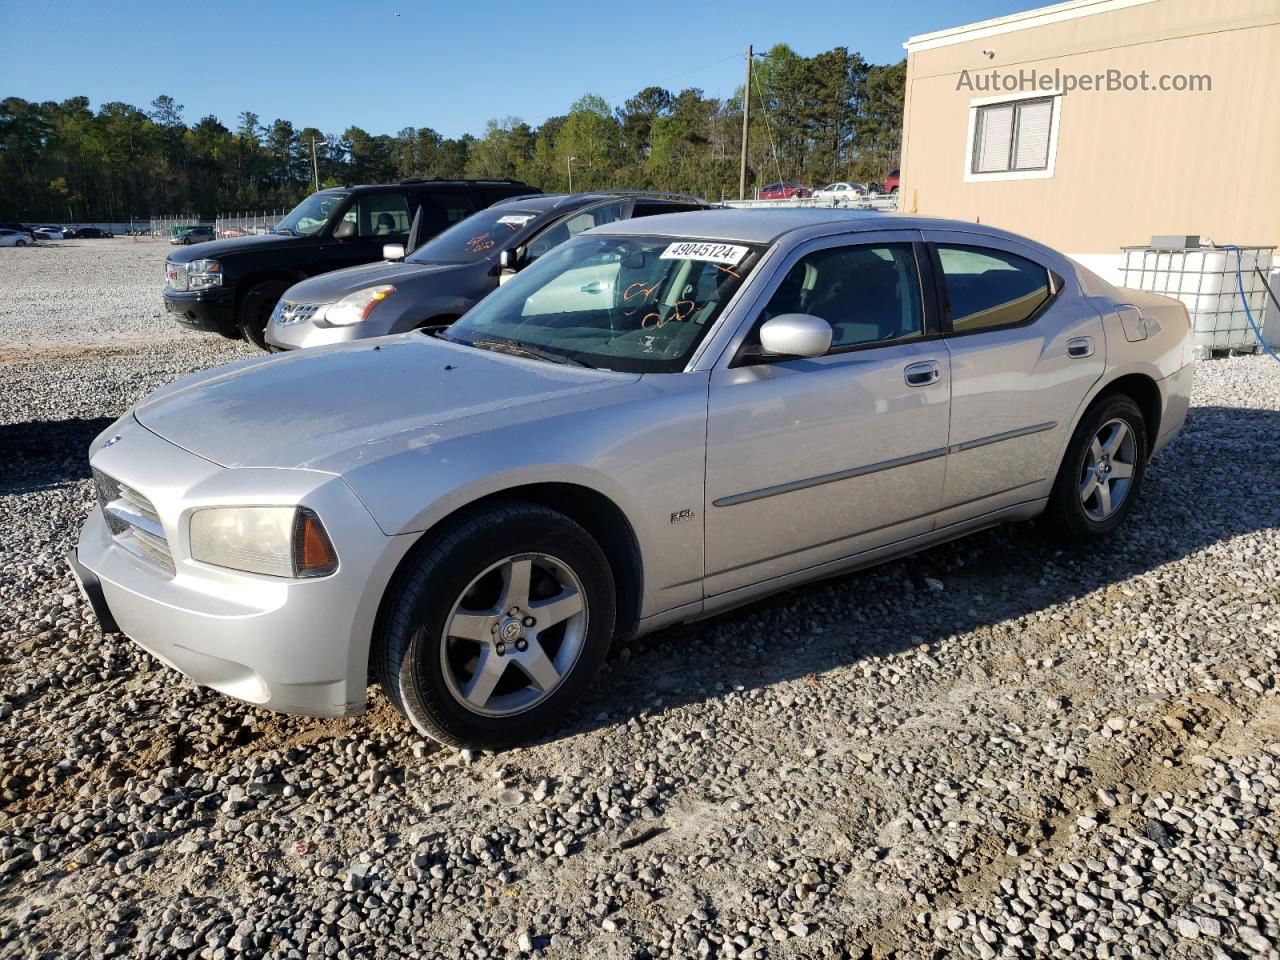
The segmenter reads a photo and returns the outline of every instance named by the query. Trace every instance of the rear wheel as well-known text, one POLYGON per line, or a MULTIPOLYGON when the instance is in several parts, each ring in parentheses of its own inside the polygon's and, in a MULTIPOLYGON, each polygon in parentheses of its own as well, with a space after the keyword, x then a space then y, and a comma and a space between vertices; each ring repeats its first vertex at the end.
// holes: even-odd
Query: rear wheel
POLYGON ((497 749, 534 737, 556 722, 582 696, 602 665, 612 639, 615 613, 614 581, 607 561, 594 539, 568 516, 536 504, 511 501, 462 518, 440 532, 399 577, 384 613, 372 656, 375 676, 391 700, 421 732, 448 745, 497 749))
POLYGON ((1054 485, 1046 515, 1051 530, 1061 538, 1086 543, 1107 535, 1122 523, 1134 506, 1144 480, 1147 443, 1145 418, 1136 403, 1125 395, 1109 395, 1098 400, 1085 414, 1073 435, 1054 485))
POLYGON ((247 291, 241 301, 237 311, 237 326, 242 336, 264 350, 269 350, 265 337, 266 327, 274 307, 289 285, 286 281, 268 280, 256 284, 247 291))

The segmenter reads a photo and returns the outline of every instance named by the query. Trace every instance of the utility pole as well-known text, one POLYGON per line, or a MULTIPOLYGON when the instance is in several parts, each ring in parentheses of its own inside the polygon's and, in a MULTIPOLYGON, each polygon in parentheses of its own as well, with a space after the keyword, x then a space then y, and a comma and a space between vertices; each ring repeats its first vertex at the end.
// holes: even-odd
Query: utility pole
POLYGON ((311 140, 311 149, 313 164, 313 172, 315 184, 315 188, 318 192, 320 188, 320 183, 318 173, 318 163, 316 149, 316 141, 314 137, 311 140))
POLYGON ((576 158, 577 157, 572 156, 567 159, 568 181, 568 192, 572 194, 572 165, 576 158))
POLYGON ((753 54, 752 45, 749 44, 746 51, 746 76, 744 89, 742 139, 740 163, 740 200, 745 200, 746 167, 747 159, 749 112, 749 108, 753 54))

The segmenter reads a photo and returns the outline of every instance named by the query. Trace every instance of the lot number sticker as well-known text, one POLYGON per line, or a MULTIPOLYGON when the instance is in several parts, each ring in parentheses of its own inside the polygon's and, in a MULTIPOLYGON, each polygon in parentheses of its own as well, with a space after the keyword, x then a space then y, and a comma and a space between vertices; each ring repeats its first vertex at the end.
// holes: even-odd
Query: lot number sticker
POLYGON ((500 224, 513 224, 522 225, 532 219, 534 215, 503 215, 496 222, 500 224))
POLYGON ((661 259, 686 259, 733 265, 737 264, 746 255, 748 248, 744 246, 718 243, 698 242, 677 242, 669 245, 661 255, 661 259))

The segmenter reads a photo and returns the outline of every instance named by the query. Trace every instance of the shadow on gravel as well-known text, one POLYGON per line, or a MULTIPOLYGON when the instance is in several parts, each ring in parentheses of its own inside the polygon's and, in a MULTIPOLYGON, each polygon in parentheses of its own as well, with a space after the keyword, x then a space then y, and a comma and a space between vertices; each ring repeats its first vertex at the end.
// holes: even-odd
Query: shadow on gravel
POLYGON ((87 453, 90 442, 117 419, 113 417, 75 418, 57 421, 42 420, 0 425, 0 495, 20 494, 49 489, 90 476, 87 453))
POLYGON ((1237 536, 1280 527, 1280 497, 1275 496, 1275 481, 1280 475, 1280 411, 1216 407, 1195 407, 1180 437, 1162 451, 1149 468, 1139 504, 1124 526, 1101 546, 1064 546, 1043 536, 1033 523, 1004 525, 893 562, 796 588, 699 622, 673 627, 642 637, 611 653, 611 665, 573 721, 547 739, 557 739, 630 719, 660 700, 665 709, 725 696, 737 687, 749 690, 807 677, 819 691, 824 673, 855 663, 866 656, 893 654, 962 633, 1034 614, 1107 588, 1237 536), (942 583, 942 591, 931 590, 926 578, 942 583))

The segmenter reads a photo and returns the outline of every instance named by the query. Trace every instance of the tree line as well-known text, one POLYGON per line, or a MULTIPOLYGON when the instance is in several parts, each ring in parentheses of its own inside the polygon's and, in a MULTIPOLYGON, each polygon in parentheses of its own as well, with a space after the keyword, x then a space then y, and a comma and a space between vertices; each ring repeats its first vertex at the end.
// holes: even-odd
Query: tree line
POLYGON ((835 180, 878 181, 898 165, 906 62, 875 66, 842 46, 809 58, 778 44, 755 63, 750 92, 740 88, 727 100, 707 96, 699 89, 644 88, 615 109, 599 96, 583 95, 566 113, 532 125, 516 117, 489 120, 482 135, 445 138, 429 127, 405 127, 394 135, 373 135, 354 125, 338 135, 279 118, 267 124, 253 112, 240 113, 233 130, 211 115, 187 125, 182 106, 166 95, 158 96, 146 110, 121 102, 104 103, 94 112, 87 97, 36 103, 12 96, 0 101, 0 219, 35 221, 123 220, 182 212, 210 217, 222 211, 290 207, 314 189, 316 169, 322 186, 393 181, 409 177, 502 177, 522 180, 546 191, 578 190, 631 187, 689 192, 713 199, 737 197, 744 94, 749 94, 748 191, 771 181, 792 180, 818 185, 835 180))

